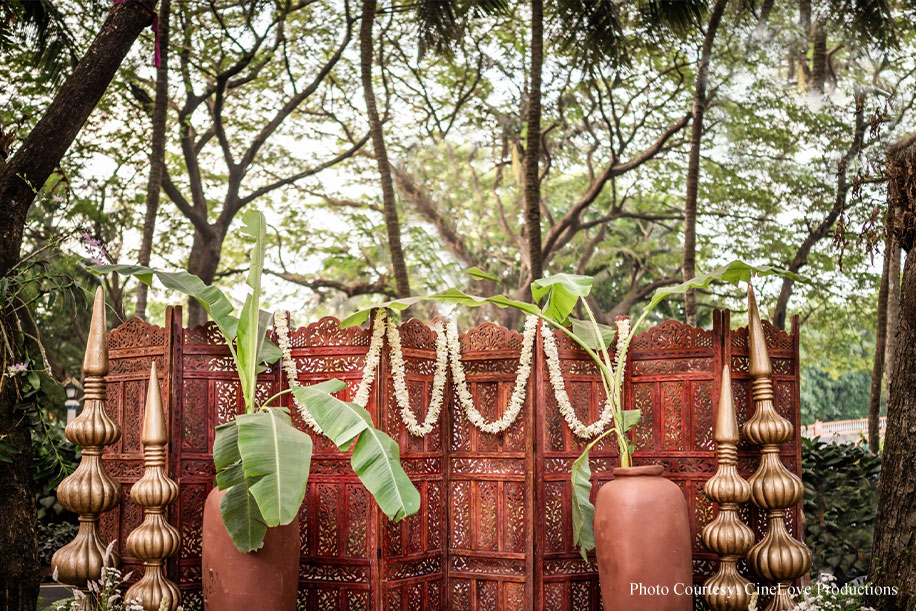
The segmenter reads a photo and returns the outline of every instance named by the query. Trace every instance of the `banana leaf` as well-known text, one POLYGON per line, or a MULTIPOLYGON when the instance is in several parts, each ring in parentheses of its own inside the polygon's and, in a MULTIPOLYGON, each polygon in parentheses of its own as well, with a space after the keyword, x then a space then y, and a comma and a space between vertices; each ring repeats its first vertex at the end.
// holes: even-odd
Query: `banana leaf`
POLYGON ((331 394, 347 387, 336 379, 316 385, 292 388, 292 392, 308 409, 325 435, 344 452, 352 446, 351 465, 356 474, 389 519, 398 521, 417 512, 420 506, 419 493, 407 476, 400 463, 398 444, 387 435, 374 427, 369 412, 353 403, 342 401, 331 394))
POLYGON ((238 448, 246 478, 251 479, 250 492, 255 499, 265 522, 269 527, 287 524, 295 518, 303 501, 306 489, 312 451, 312 441, 309 435, 295 428, 286 408, 270 408, 263 411, 237 416, 238 448))

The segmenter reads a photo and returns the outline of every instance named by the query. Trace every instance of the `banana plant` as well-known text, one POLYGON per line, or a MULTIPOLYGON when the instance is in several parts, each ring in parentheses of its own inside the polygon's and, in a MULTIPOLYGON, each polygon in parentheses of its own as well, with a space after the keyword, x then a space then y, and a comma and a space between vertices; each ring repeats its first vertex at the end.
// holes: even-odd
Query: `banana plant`
POLYGON ((325 435, 343 451, 351 450, 351 467, 388 518, 397 521, 420 510, 420 496, 401 466, 398 445, 389 436, 375 428, 369 413, 358 405, 338 399, 334 394, 344 389, 346 384, 336 379, 307 387, 295 386, 260 402, 257 393, 258 375, 281 357, 281 351, 267 336, 270 315, 260 310, 261 282, 266 244, 266 222, 261 211, 251 210, 243 215, 242 235, 254 239, 249 272, 246 280, 249 290, 240 312, 236 315, 234 306, 219 289, 184 271, 168 272, 135 265, 101 265, 90 268, 98 274, 113 272, 135 277, 150 286, 155 276, 167 288, 176 290, 197 300, 216 323, 227 344, 238 374, 246 412, 216 428, 213 451, 217 487, 227 492, 220 500, 221 515, 234 544, 243 553, 262 548, 267 528, 291 523, 304 501, 312 453, 312 439, 294 426, 287 408, 271 406, 281 395, 291 392, 309 411, 325 435))
MULTIPOLYGON (((584 559, 595 544, 593 527, 594 507, 590 500, 592 489, 589 454, 593 447, 608 435, 615 435, 621 467, 631 466, 634 447, 627 434, 640 421, 640 410, 623 410, 622 385, 627 351, 636 331, 654 309, 668 297, 683 294, 690 290, 706 289, 713 283, 729 283, 737 286, 742 281, 749 282, 752 276, 779 275, 803 283, 805 279, 790 271, 771 265, 753 266, 741 261, 735 261, 677 285, 657 289, 625 337, 618 338, 616 355, 613 363, 607 350, 615 337, 615 330, 597 322, 586 300, 592 287, 592 278, 580 275, 558 274, 537 280, 531 286, 533 303, 514 300, 502 295, 485 297, 470 295, 454 288, 430 295, 397 299, 359 310, 341 321, 342 328, 366 321, 373 309, 380 307, 401 311, 422 301, 461 305, 472 308, 490 304, 503 308, 510 307, 538 318, 563 332, 586 352, 598 368, 606 395, 611 403, 613 418, 609 428, 589 443, 571 467, 572 500, 571 509, 574 542, 584 559), (588 320, 577 320, 570 316, 580 303, 588 320)), ((498 280, 477 268, 468 268, 468 272, 474 279, 498 280)))

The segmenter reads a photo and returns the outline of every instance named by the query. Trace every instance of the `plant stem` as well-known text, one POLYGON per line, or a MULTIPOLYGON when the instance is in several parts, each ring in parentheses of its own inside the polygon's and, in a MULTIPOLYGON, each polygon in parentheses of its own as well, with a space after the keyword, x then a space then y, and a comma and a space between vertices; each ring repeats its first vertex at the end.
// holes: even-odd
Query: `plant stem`
POLYGON ((257 409, 264 409, 268 407, 271 402, 283 395, 292 392, 292 388, 288 388, 277 393, 270 397, 261 404, 257 409))

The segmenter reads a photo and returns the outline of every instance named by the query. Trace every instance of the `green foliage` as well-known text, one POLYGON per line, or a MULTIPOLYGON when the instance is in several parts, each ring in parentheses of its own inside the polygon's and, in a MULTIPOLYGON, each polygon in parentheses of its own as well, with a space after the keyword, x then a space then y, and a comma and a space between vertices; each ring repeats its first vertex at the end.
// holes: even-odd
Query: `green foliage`
POLYGON ((677 285, 669 287, 663 287, 656 290, 644 311, 650 311, 668 297, 675 295, 681 295, 692 289, 698 290, 707 289, 712 283, 728 283, 738 287, 740 282, 749 282, 754 275, 762 277, 774 275, 792 280, 796 282, 807 282, 800 275, 777 266, 771 265, 764 265, 756 266, 737 260, 705 274, 700 274, 689 280, 677 285))
POLYGON ((810 424, 817 420, 827 422, 837 420, 858 419, 867 418, 871 381, 871 373, 863 370, 843 372, 835 377, 819 367, 802 367, 801 402, 801 420, 803 424, 810 424))
POLYGON ((334 442, 342 452, 352 446, 351 465, 361 481, 374 497, 379 506, 389 519, 397 521, 417 512, 420 506, 420 496, 400 465, 398 444, 386 434, 373 426, 370 413, 354 403, 341 401, 331 394, 343 390, 346 386, 336 379, 307 387, 295 387, 292 391, 300 402, 309 405, 310 412, 326 436, 334 442))
POLYGON ((819 440, 803 439, 802 454, 803 468, 805 527, 805 541, 814 554, 812 570, 814 574, 826 572, 834 575, 840 584, 868 573, 871 558, 872 533, 877 503, 877 486, 881 464, 880 458, 862 447, 846 444, 832 444, 819 440))
POLYGON ((60 83, 66 70, 76 65, 76 45, 73 35, 63 16, 53 3, 45 0, 9 0, 0 5, 0 50, 13 49, 20 46, 28 47, 28 60, 41 70, 42 76, 55 83, 60 83))
POLYGON ((389 517, 398 520, 419 510, 419 494, 400 466, 397 445, 386 435, 375 429, 367 412, 330 395, 344 386, 335 380, 305 388, 298 387, 284 391, 262 402, 257 401, 257 374, 281 357, 279 349, 266 336, 270 315, 260 310, 266 234, 266 223, 262 212, 251 209, 244 214, 241 234, 254 239, 247 284, 250 289, 240 313, 237 317, 231 303, 219 289, 186 272, 164 272, 141 266, 121 265, 102 265, 91 268, 97 273, 114 272, 135 277, 149 285, 156 276, 166 286, 197 299, 216 322, 231 352, 242 387, 246 413, 216 428, 213 451, 217 486, 226 493, 219 502, 224 523, 236 547, 244 553, 262 548, 266 528, 291 523, 303 502, 308 479, 312 445, 309 435, 295 428, 287 409, 269 405, 282 394, 293 391, 330 438, 343 449, 356 440, 351 462, 355 472, 389 517))
POLYGON ((51 523, 40 520, 37 525, 37 536, 38 542, 39 562, 42 567, 49 567, 54 553, 59 549, 74 539, 77 533, 79 528, 77 524, 72 522, 55 522, 51 523))
POLYGON ((593 524, 595 508, 590 499, 592 490, 591 479, 591 471, 589 463, 589 454, 594 445, 604 437, 603 435, 588 444, 585 449, 573 463, 571 469, 572 496, 571 501, 571 517, 574 541, 579 550, 583 560, 587 560, 587 551, 595 548, 595 538, 593 524))
POLYGON ((239 415, 235 420, 238 431, 238 448, 246 479, 252 482, 249 489, 257 504, 265 523, 270 527, 289 523, 295 518, 304 498, 312 451, 312 442, 309 435, 295 428, 286 408, 269 408, 261 412, 239 415))
POLYGON ((77 447, 67 441, 64 435, 64 422, 60 420, 51 420, 43 407, 45 394, 39 401, 39 409, 25 410, 28 417, 32 420, 33 478, 36 490, 36 500, 38 508, 37 517, 40 523, 53 523, 70 518, 56 499, 56 489, 61 480, 74 471, 79 461, 77 447))

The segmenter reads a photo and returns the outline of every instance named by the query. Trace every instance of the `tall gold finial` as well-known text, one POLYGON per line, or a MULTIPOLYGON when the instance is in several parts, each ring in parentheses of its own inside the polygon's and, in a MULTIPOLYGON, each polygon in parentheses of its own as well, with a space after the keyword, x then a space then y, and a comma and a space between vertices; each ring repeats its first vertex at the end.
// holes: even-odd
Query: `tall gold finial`
POLYGON ((749 373, 753 378, 768 377, 772 374, 771 362, 766 347, 766 343, 755 295, 752 284, 748 283, 748 293, 749 309, 748 313, 749 355, 749 373))
POLYGON ((107 332, 104 291, 100 285, 95 294, 89 333, 82 369, 85 375, 102 376, 108 374, 108 357, 107 332))
POLYGON ((749 337, 750 373, 752 377, 752 397, 756 412, 745 425, 744 434, 751 444, 762 446, 759 468, 750 479, 751 497, 755 505, 767 511, 767 532, 764 538, 748 552, 748 564, 757 575, 776 584, 778 589, 766 611, 782 611, 795 608, 795 604, 789 591, 793 581, 806 573, 810 568, 812 559, 810 551, 805 545, 789 535, 785 525, 785 510, 801 502, 803 495, 802 481, 784 466, 779 456, 780 446, 793 438, 793 425, 775 411, 771 368, 762 326, 752 288, 749 287, 749 337))
POLYGON ((145 410, 143 427, 141 440, 144 445, 164 445, 168 443, 167 431, 158 380, 158 373, 155 361, 152 361, 145 410))
MULTIPOLYGON (((98 536, 98 514, 112 510, 120 501, 120 484, 109 477, 102 467, 101 458, 104 446, 115 443, 120 437, 120 429, 105 412, 105 375, 108 371, 107 337, 104 294, 100 286, 96 293, 83 368, 85 379, 84 405, 81 414, 67 425, 65 433, 68 440, 82 447, 81 461, 75 471, 61 482, 57 490, 57 497, 62 507, 79 515, 79 531, 73 540, 55 553, 51 564, 57 571, 59 581, 84 589, 88 582, 100 579, 103 566, 120 566, 120 558, 114 550, 105 558, 106 547, 98 536)), ((82 603, 84 607, 89 603, 85 597, 82 603)))
POLYGON ((179 605, 180 593, 176 585, 165 577, 163 570, 165 560, 177 552, 180 541, 178 531, 165 520, 165 508, 177 498, 179 493, 177 484, 166 475, 165 468, 168 437, 156 365, 154 361, 151 367, 142 434, 145 468, 143 476, 131 487, 130 498, 144 509, 144 518, 142 523, 127 536, 126 547, 130 554, 143 561, 145 569, 143 577, 127 591, 125 598, 137 602, 147 611, 159 611, 164 599, 168 598, 167 609, 174 611, 179 605))
POLYGON ((710 499, 719 504, 719 511, 715 520, 703 528, 702 535, 704 545, 721 557, 717 573, 706 581, 704 589, 706 601, 714 611, 745 611, 750 601, 752 588, 749 581, 737 572, 737 562, 754 544, 754 535, 750 528, 739 519, 738 506, 750 499, 750 486, 737 471, 737 444, 739 440, 739 433, 733 398, 730 371, 727 364, 722 370, 721 391, 714 437, 717 444, 718 468, 716 474, 704 484, 704 492, 710 499))
POLYGON ((730 444, 736 446, 739 441, 739 431, 733 396, 730 369, 728 365, 724 365, 722 373, 720 397, 714 436, 715 441, 719 444, 726 445, 730 444))

